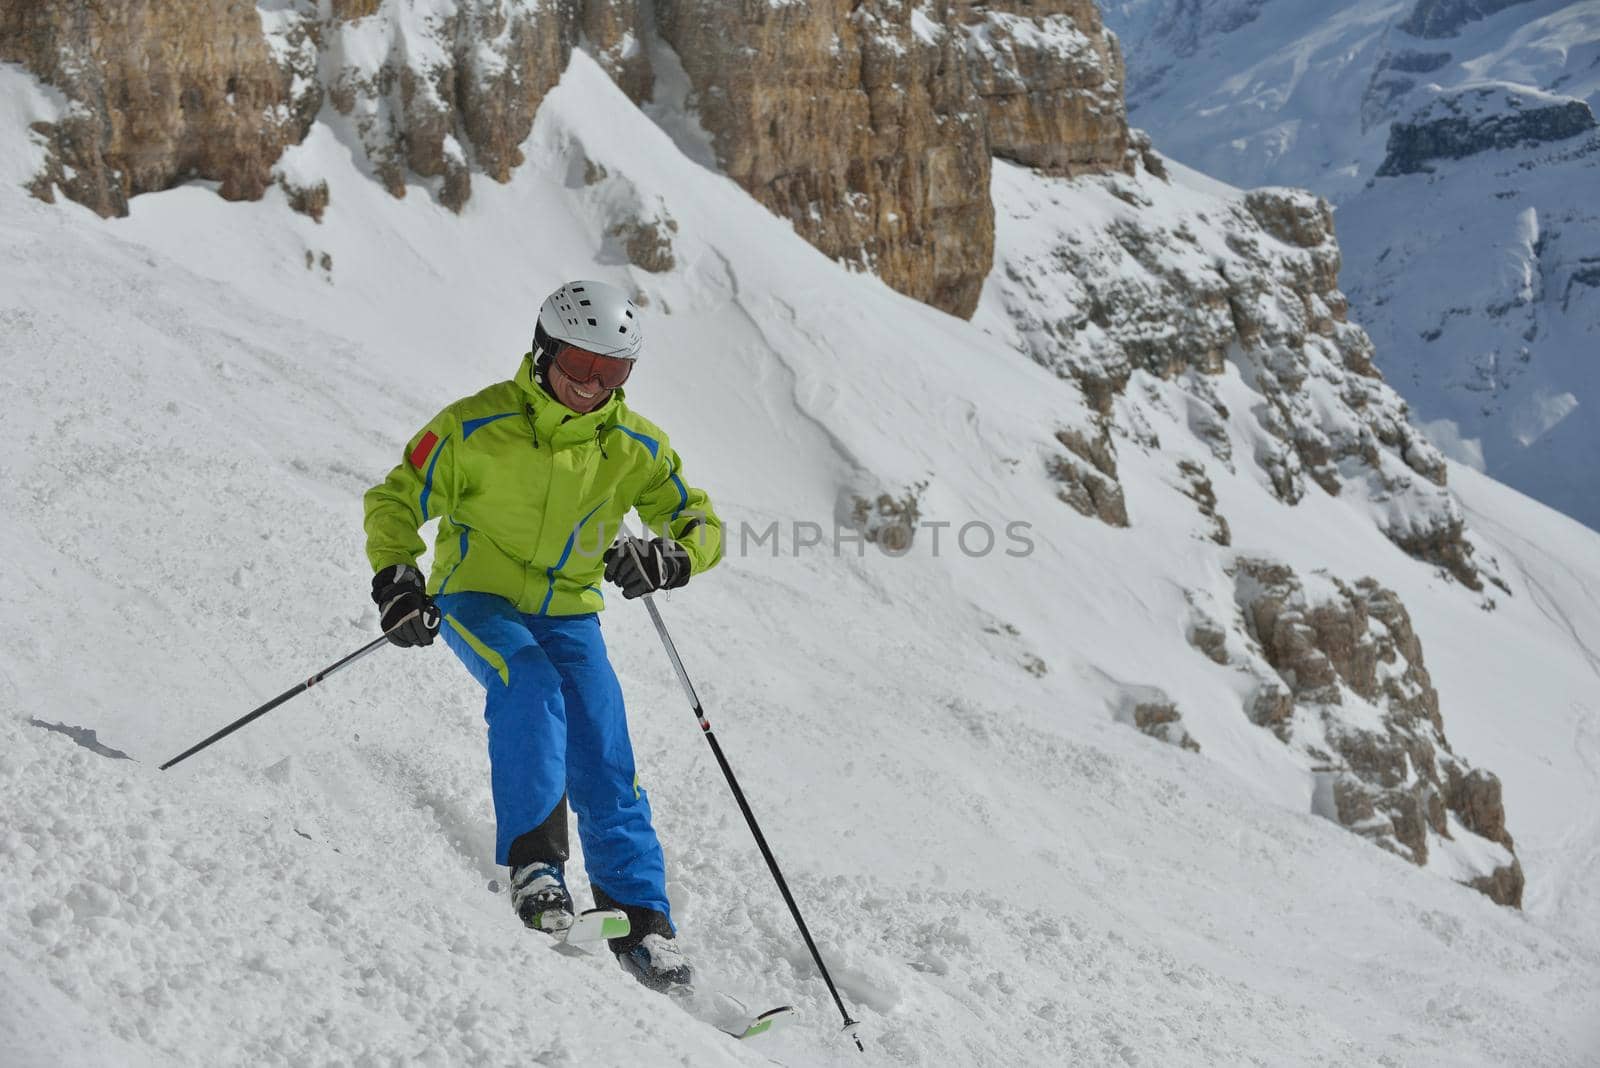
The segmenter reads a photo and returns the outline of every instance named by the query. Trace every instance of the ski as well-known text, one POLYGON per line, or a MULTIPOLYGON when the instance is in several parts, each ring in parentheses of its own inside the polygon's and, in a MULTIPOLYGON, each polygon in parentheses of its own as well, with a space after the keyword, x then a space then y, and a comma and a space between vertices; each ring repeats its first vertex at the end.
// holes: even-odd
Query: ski
POLYGON ((668 998, 689 1014, 714 1027, 733 1038, 741 1041, 759 1037, 781 1028, 797 1013, 792 1006, 784 1005, 753 1015, 741 1000, 720 990, 690 985, 674 987, 664 991, 668 998))
POLYGON ((782 1027, 797 1013, 792 1006, 780 1006, 768 1010, 750 1019, 741 1030, 721 1029, 727 1034, 739 1040, 746 1040, 764 1035, 782 1027))
POLYGON ((577 914, 571 927, 555 934, 559 942, 567 944, 588 943, 626 936, 630 930, 630 921, 623 911, 612 909, 593 908, 577 914))

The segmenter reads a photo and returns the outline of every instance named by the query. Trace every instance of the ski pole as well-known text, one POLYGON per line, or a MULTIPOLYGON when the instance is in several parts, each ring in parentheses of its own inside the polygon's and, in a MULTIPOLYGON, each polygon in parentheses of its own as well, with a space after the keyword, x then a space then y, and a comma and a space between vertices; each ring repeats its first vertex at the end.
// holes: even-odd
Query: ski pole
MULTIPOLYGON (((642 598, 689 702, 702 734, 706 739, 806 945, 844 1021, 843 1031, 851 1037, 858 1049, 865 1052, 858 1032, 859 1022, 852 1019, 841 998, 775 858, 716 736, 651 594, 646 592, 642 598)), ((643 570, 635 540, 623 524, 620 538, 635 562, 643 570)))
POLYGON ((415 618, 423 610, 419 609, 408 614, 382 635, 355 652, 329 666, 213 734, 160 766, 159 770, 166 770, 218 741, 303 692, 345 667, 375 650, 387 642, 390 634, 415 618))

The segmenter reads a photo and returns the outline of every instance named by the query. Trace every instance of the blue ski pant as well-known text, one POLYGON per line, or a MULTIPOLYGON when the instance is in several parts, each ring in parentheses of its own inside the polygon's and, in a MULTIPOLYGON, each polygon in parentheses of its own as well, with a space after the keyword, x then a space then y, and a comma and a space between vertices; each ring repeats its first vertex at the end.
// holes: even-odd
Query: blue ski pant
POLYGON ((647 794, 638 784, 621 689, 605 650, 597 614, 551 616, 520 613, 511 601, 491 593, 469 592, 437 596, 445 642, 485 689, 491 783, 497 828, 496 860, 506 866, 513 842, 551 818, 565 795, 577 817, 579 836, 591 884, 619 903, 653 909, 670 918, 662 850, 654 830, 647 794))

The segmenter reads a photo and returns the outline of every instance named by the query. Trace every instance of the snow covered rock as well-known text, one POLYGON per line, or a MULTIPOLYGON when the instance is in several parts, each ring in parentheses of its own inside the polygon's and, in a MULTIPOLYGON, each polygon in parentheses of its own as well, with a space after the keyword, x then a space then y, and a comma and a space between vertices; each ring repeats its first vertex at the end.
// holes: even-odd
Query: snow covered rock
POLYGON ((1159 688, 1149 687, 1127 687, 1119 696, 1114 713, 1114 719, 1158 740, 1190 752, 1201 752, 1200 746, 1183 726, 1181 713, 1172 698, 1159 688))
POLYGON ((576 38, 577 26, 570 11, 555 5, 526 5, 505 0, 472 0, 436 10, 415 0, 384 0, 349 8, 324 28, 324 64, 331 103, 344 119, 341 132, 360 147, 377 177, 393 196, 405 196, 408 174, 424 177, 441 202, 458 211, 471 194, 471 172, 476 169, 503 183, 523 160, 519 146, 530 132, 539 103, 558 79, 576 38))
POLYGON ((1434 39, 1455 37, 1466 24, 1494 14, 1504 9, 1529 2, 1527 0, 1419 0, 1408 16, 1398 24, 1398 28, 1419 38, 1434 39))
POLYGON ((849 523, 867 542, 876 545, 888 554, 901 554, 911 549, 919 523, 920 513, 920 495, 928 486, 924 482, 908 488, 898 496, 883 491, 871 498, 857 495, 851 497, 849 523))
POLYGON ((414 0, 337 0, 324 10, 305 0, 260 7, 210 0, 185 0, 176 4, 70 2, 16 6, 0 15, 0 58, 19 62, 66 95, 69 110, 52 131, 54 155, 35 187, 46 198, 54 186, 104 215, 125 215, 127 197, 199 177, 219 182, 224 197, 257 200, 271 183, 273 166, 286 147, 302 142, 325 98, 345 120, 343 130, 390 193, 403 197, 409 176, 422 177, 442 203, 458 211, 470 195, 474 170, 504 183, 517 165, 538 105, 559 77, 581 32, 624 88, 641 98, 649 90, 649 70, 639 46, 638 7, 613 0, 591 0, 581 5, 528 4, 510 0, 470 0, 441 6, 414 0))
POLYGON ((1500 83, 1436 92, 1435 96, 1406 119, 1390 125, 1387 155, 1375 174, 1381 177, 1429 171, 1428 162, 1441 159, 1459 159, 1489 151, 1564 140, 1594 129, 1597 123, 1589 105, 1581 100, 1537 91, 1512 84, 1500 83))
MULTIPOLYGON (((1226 428, 1232 417, 1215 384, 1231 367, 1249 388, 1251 461, 1284 504, 1300 503, 1312 486, 1364 508, 1394 543, 1476 590, 1484 585, 1462 514, 1445 487, 1444 457, 1408 422, 1406 405, 1374 369, 1372 343, 1363 330, 1346 319, 1346 300, 1336 284, 1340 259, 1328 203, 1305 192, 1284 189, 1232 190, 1180 170, 1172 181, 1153 173, 1135 148, 1132 172, 1063 181, 996 162, 1001 247, 978 322, 1045 366, 1078 383, 1102 425, 1056 434, 1068 451, 1046 460, 1064 501, 1117 527, 1140 521, 1122 499, 1111 441, 1118 437, 1150 445, 1135 406, 1123 401, 1138 373, 1177 383, 1187 396, 1189 430, 1212 459, 1230 468, 1237 462, 1226 428)), ((1179 491, 1197 501, 1216 542, 1247 534, 1219 523, 1198 469, 1186 472, 1179 491)))
POLYGON ((1011 1, 973 4, 961 15, 969 71, 984 106, 991 154, 1053 173, 1073 175, 1126 169, 1129 134, 1124 106, 1122 57, 1114 35, 1104 29, 1097 6, 1090 0, 1054 0, 1045 4, 1011 1))
POLYGON ((323 102, 316 77, 317 54, 309 24, 291 10, 259 15, 254 6, 210 0, 162 2, 55 0, 44 3, 9 3, 0 8, 0 61, 20 63, 62 94, 64 107, 58 120, 37 127, 51 148, 47 163, 30 188, 48 202, 55 190, 105 216, 126 214, 128 197, 198 178, 216 183, 219 194, 231 200, 258 200, 272 183, 272 167, 285 146, 301 142, 323 102))
POLYGON ((1224 547, 1229 546, 1232 540, 1231 529, 1227 519, 1217 511, 1217 500, 1215 490, 1201 463, 1190 458, 1178 461, 1178 469, 1185 482, 1182 492, 1196 502, 1200 514, 1211 521, 1212 528, 1208 535, 1211 540, 1224 547))
POLYGON ((581 39, 599 64, 632 101, 639 103, 652 99, 656 75, 649 48, 651 38, 646 5, 635 0, 586 0, 581 6, 581 39))
POLYGON ((1114 448, 1103 424, 1093 438, 1074 428, 1057 431, 1056 439, 1067 449, 1067 453, 1052 456, 1046 464, 1050 476, 1062 486, 1057 495, 1081 514, 1098 518, 1112 527, 1127 527, 1129 523, 1124 493, 1118 480, 1114 448))
POLYGON ((1261 680, 1247 713, 1310 761, 1318 779, 1314 810, 1423 867, 1430 865, 1430 848, 1450 852, 1452 867, 1488 855, 1494 863, 1479 863, 1457 878, 1502 904, 1520 908, 1524 880, 1505 821, 1498 778, 1483 769, 1473 769, 1452 752, 1445 736, 1439 698, 1423 661, 1422 644, 1398 595, 1367 577, 1351 584, 1321 573, 1304 580, 1290 568, 1267 558, 1240 557, 1234 563, 1235 597, 1249 651, 1234 660, 1261 680), (1462 846, 1464 834, 1485 840, 1462 846))

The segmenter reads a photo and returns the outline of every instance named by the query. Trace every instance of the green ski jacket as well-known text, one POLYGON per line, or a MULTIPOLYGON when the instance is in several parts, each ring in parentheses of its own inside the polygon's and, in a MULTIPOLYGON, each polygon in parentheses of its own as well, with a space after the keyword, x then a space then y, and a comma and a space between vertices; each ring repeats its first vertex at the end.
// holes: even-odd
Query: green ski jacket
POLYGON ((620 388, 596 411, 576 415, 537 385, 530 355, 515 377, 447 406, 408 442, 402 462, 365 495, 366 552, 375 571, 394 564, 415 564, 425 547, 418 530, 428 519, 439 518, 429 594, 475 591, 500 594, 526 613, 569 615, 601 610, 602 553, 615 538, 628 511, 636 508, 649 528, 680 543, 688 553, 694 575, 715 565, 722 556, 722 527, 706 494, 682 480, 680 459, 659 427, 630 410, 620 388))

